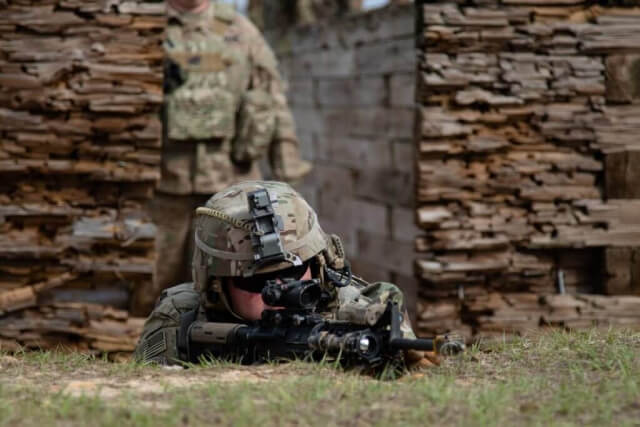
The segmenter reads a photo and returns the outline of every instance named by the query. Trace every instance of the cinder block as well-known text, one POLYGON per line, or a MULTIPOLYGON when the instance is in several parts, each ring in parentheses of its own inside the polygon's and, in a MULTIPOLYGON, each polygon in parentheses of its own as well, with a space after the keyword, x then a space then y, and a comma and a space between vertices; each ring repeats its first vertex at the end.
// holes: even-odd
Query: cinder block
POLYGON ((317 212, 319 206, 318 199, 319 201, 318 193, 319 189, 316 187, 314 182, 308 179, 304 179, 301 183, 294 184, 294 188, 300 193, 313 209, 317 212))
POLYGON ((280 72, 282 78, 286 85, 288 86, 291 79, 292 79, 293 69, 293 57, 289 56, 278 56, 278 68, 280 72))
POLYGON ((363 200, 353 199, 351 208, 358 220, 357 229, 367 231, 382 236, 388 236, 390 232, 389 228, 388 209, 385 205, 377 203, 373 203, 363 200))
POLYGON ((363 169, 389 169, 392 167, 391 154, 391 144, 386 140, 375 140, 370 138, 358 137, 346 137, 330 136, 325 139, 326 150, 328 157, 332 162, 358 170, 363 169))
POLYGON ((313 180, 321 195, 324 195, 326 200, 331 200, 331 203, 337 204, 339 199, 350 197, 354 194, 354 173, 347 168, 323 163, 316 163, 309 179, 313 180))
POLYGON ((314 81, 310 78, 295 78, 289 82, 287 95, 290 106, 295 107, 314 107, 315 103, 314 94, 314 81))
POLYGON ((376 138, 388 136, 407 139, 413 137, 414 119, 414 111, 411 109, 397 108, 393 109, 365 107, 346 108, 326 109, 321 112, 324 130, 332 135, 353 136, 358 136, 376 138))
POLYGON ((299 140, 300 146, 300 150, 302 158, 313 162, 315 158, 314 137, 313 133, 308 132, 304 131, 298 131, 297 134, 299 140))
POLYGON ((397 205, 410 208, 413 206, 414 194, 414 188, 413 177, 411 173, 389 170, 372 170, 360 171, 355 180, 355 191, 358 196, 368 200, 381 202, 390 205, 397 205))
POLYGON ((390 282, 392 278, 392 274, 390 270, 383 268, 377 263, 373 263, 357 257, 349 260, 351 264, 353 274, 358 276, 371 283, 383 281, 390 282))
POLYGON ((393 108, 387 111, 387 118, 389 123, 388 134, 390 136, 400 138, 412 138, 414 134, 416 115, 415 110, 411 108, 393 108))
POLYGON ((413 107, 415 103, 416 83, 415 71, 410 73, 395 73, 390 78, 390 105, 393 107, 413 107))
POLYGON ((381 42, 359 46, 355 49, 355 66, 358 74, 386 74, 398 72, 415 72, 417 63, 414 38, 410 38, 380 41, 381 42))
POLYGON ((400 7, 384 8, 366 13, 336 17, 322 23, 322 25, 302 26, 284 33, 279 29, 266 32, 266 37, 278 56, 296 54, 317 50, 323 47, 333 49, 347 47, 351 48, 357 45, 396 38, 414 37, 415 15, 413 4, 405 4, 400 7))
POLYGON ((413 4, 407 4, 400 7, 385 8, 364 14, 358 14, 351 17, 340 19, 340 41, 350 46, 354 46, 358 45, 399 38, 410 38, 414 36, 415 18, 415 12, 413 4))
POLYGON ((353 258, 358 256, 358 245, 357 230, 348 226, 343 222, 334 220, 320 215, 319 220, 322 228, 326 233, 338 235, 341 239, 348 257, 349 258, 353 258))
POLYGON ((390 235, 387 207, 378 203, 373 203, 362 200, 354 199, 353 196, 340 196, 334 193, 320 191, 320 211, 324 219, 328 218, 334 222, 340 222, 350 229, 362 230, 381 235, 386 236, 390 235))
POLYGON ((317 109, 299 106, 292 106, 291 110, 293 115, 298 132, 321 134, 325 132, 323 117, 322 116, 317 109))
POLYGON ((379 108, 363 108, 359 109, 353 110, 353 114, 354 120, 351 127, 350 135, 370 136, 377 137, 387 135, 389 131, 391 118, 387 109, 379 108))
POLYGON ((415 148, 411 141, 394 141, 392 144, 392 149, 393 157, 392 161, 394 170, 404 172, 409 172, 413 173, 415 169, 415 148))
POLYGON ((380 108, 341 108, 324 110, 322 114, 323 115, 324 127, 328 134, 345 136, 354 135, 377 137, 383 136, 387 134, 389 127, 389 119, 387 110, 380 108))
POLYGON ((265 37, 274 51, 279 56, 289 55, 294 56, 302 53, 314 51, 324 48, 329 48, 344 47, 345 43, 340 43, 338 39, 339 35, 339 24, 334 22, 323 25, 300 26, 283 33, 281 29, 270 30, 265 33, 265 37))
POLYGON ((317 92, 318 102, 320 106, 335 107, 368 106, 383 106, 387 98, 387 92, 385 82, 382 76, 374 77, 326 79, 319 79, 317 92))
POLYGON ((316 134, 314 140, 314 150, 315 154, 316 162, 321 162, 326 163, 330 161, 330 150, 331 140, 336 136, 328 134, 316 134))
POLYGON ((414 219, 415 212, 413 209, 397 207, 391 207, 391 235, 394 240, 409 242, 413 242, 417 236, 421 234, 421 230, 415 225, 415 217, 414 219))
POLYGON ((349 77, 354 75, 356 71, 355 62, 355 53, 353 49, 335 49, 331 50, 325 49, 299 54, 291 60, 291 78, 306 77, 349 77))
POLYGON ((363 231, 358 232, 358 233, 358 243, 359 257, 364 260, 370 262, 375 263, 393 272, 409 276, 413 276, 413 265, 415 257, 414 246, 412 243, 394 241, 387 237, 363 231))

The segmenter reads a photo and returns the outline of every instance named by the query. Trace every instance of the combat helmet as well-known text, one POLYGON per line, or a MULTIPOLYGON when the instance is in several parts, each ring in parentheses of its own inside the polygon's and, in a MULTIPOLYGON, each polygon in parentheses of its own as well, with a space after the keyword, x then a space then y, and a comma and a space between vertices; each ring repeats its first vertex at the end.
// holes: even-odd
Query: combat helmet
POLYGON ((246 181, 229 187, 210 198, 205 206, 196 209, 195 246, 193 264, 193 276, 196 288, 201 293, 206 308, 226 311, 233 314, 224 286, 226 278, 234 278, 234 283, 250 283, 260 286, 262 278, 285 271, 294 271, 313 266, 315 275, 326 285, 351 275, 342 245, 338 236, 326 234, 321 228, 316 213, 298 192, 286 183, 271 181, 246 181))

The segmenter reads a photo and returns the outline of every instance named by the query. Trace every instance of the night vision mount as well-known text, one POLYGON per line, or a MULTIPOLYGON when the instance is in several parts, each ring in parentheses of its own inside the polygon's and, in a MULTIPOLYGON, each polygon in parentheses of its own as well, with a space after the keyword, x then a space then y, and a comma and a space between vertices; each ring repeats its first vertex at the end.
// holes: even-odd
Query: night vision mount
POLYGON ((254 251, 254 261, 252 266, 245 274, 245 276, 250 276, 258 269, 266 265, 282 262, 288 262, 296 266, 302 265, 302 261, 298 256, 284 250, 280 234, 280 232, 285 228, 281 216, 275 214, 274 207, 278 202, 276 197, 272 198, 266 189, 260 189, 247 194, 249 211, 254 226, 251 235, 252 246, 254 251))

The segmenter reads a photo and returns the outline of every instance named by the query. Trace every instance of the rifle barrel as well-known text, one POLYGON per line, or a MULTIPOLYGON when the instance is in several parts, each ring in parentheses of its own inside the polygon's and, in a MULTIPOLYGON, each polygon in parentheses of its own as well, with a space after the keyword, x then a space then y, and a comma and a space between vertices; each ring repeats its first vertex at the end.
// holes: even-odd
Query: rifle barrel
POLYGON ((389 343, 390 347, 397 349, 406 350, 433 351, 435 348, 434 344, 434 340, 430 339, 416 339, 396 338, 392 338, 389 343))

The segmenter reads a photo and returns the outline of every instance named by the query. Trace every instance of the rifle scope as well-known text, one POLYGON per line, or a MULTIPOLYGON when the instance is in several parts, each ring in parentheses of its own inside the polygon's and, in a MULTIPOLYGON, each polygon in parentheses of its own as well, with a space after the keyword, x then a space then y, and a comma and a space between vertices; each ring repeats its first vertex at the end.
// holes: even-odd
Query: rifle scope
POLYGON ((288 309, 302 309, 307 310, 316 307, 320 301, 322 294, 319 279, 303 280, 297 280, 285 279, 285 281, 280 283, 276 280, 268 281, 262 291, 262 299, 268 305, 275 307, 282 307, 288 309))

